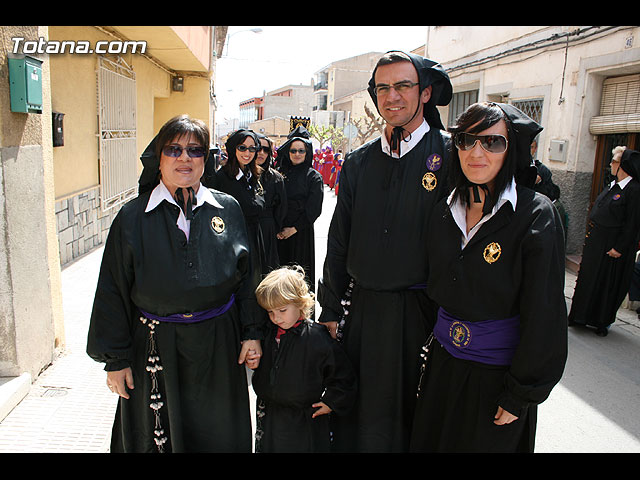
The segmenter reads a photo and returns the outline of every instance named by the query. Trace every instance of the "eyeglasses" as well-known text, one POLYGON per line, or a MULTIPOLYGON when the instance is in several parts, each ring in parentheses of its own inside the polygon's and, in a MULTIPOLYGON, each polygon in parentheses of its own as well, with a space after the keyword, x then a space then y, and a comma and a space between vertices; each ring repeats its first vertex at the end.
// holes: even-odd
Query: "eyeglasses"
POLYGON ((377 96, 383 96, 388 94, 392 88, 399 94, 403 94, 418 84, 416 81, 416 83, 408 81, 402 81, 392 85, 382 84, 377 85, 374 89, 377 96))
POLYGON ((264 153, 269 153, 271 152, 271 148, 267 146, 263 146, 259 148, 259 151, 266 152, 264 153))
POLYGON ((179 145, 167 145, 162 148, 162 153, 168 157, 177 158, 182 155, 183 150, 185 150, 190 158, 196 158, 205 156, 207 150, 203 147, 195 146, 188 146, 184 148, 179 145))
POLYGON ((258 151, 258 147, 253 146, 249 147, 248 147, 244 145, 239 145, 235 148, 238 150, 242 152, 244 152, 248 150, 252 153, 254 153, 258 151))
POLYGON ((467 151, 473 149, 478 141, 479 141, 482 148, 489 153, 493 153, 497 154, 504 153, 507 149, 508 142, 507 138, 500 134, 480 135, 475 135, 465 132, 461 132, 457 134, 456 133, 454 141, 456 147, 460 150, 467 151))
POLYGON ((289 152, 289 153, 294 155, 299 154, 306 154, 306 149, 297 149, 299 150, 294 149, 290 149, 289 152))

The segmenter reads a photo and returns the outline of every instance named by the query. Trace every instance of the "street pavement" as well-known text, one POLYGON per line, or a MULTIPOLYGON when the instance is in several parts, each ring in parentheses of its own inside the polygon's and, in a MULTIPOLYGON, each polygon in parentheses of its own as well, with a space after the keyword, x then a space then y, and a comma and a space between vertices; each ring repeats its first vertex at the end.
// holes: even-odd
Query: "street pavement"
MULTIPOLYGON (((107 388, 102 364, 94 362, 85 353, 88 324, 103 248, 98 248, 62 270, 63 303, 65 320, 66 344, 53 363, 33 381, 20 401, 3 419, 0 415, 0 453, 108 453, 111 428, 117 399, 107 388)), ((607 337, 598 337, 589 329, 573 327, 569 329, 569 357, 563 378, 546 401, 540 406, 536 447, 536 453, 581 453, 640 452, 640 417, 637 413, 640 397, 640 322, 635 311, 622 308, 607 337)), ((334 193, 325 186, 323 212, 316 224, 316 275, 320 275, 326 250, 327 231, 336 200, 334 193)), ((19 377, 0 385, 0 400, 9 397, 8 391, 24 385, 24 379, 19 377)), ((569 307, 576 276, 567 270, 565 293, 569 307)))

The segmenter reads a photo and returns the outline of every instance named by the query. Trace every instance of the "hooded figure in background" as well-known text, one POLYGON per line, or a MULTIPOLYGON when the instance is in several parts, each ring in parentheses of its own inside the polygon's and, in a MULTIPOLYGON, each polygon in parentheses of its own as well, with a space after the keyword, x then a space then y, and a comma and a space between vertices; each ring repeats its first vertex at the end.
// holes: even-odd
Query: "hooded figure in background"
POLYGON ((425 249, 428 253, 428 295, 438 309, 433 333, 425 344, 418 399, 412 434, 411 452, 477 453, 486 452, 534 452, 538 404, 545 400, 562 376, 567 354, 567 317, 564 293, 564 233, 560 216, 550 200, 532 189, 535 178, 530 152, 530 142, 542 127, 511 105, 477 102, 461 113, 452 131, 455 148, 451 154, 450 175, 453 192, 437 205, 429 223, 425 249))
POLYGON ((323 178, 313 167, 313 151, 309 133, 303 126, 299 126, 290 133, 286 142, 278 148, 278 170, 284 178, 287 205, 286 214, 282 222, 282 228, 278 234, 278 255, 281 266, 296 264, 302 266, 305 272, 311 291, 315 292, 315 242, 314 223, 321 214, 323 199, 323 178))
POLYGON ((436 106, 449 104, 453 89, 447 75, 438 63, 416 55, 393 51, 381 56, 368 83, 369 92, 386 124, 382 135, 347 155, 342 165, 337 203, 328 233, 327 253, 323 274, 318 286, 318 298, 322 311, 319 321, 326 324, 331 334, 342 342, 358 376, 358 399, 351 413, 334 419, 334 450, 340 452, 407 452, 416 398, 419 353, 430 332, 434 310, 425 290, 428 283, 425 245, 428 221, 435 204, 447 195, 448 147, 450 136, 444 131, 436 106))
POLYGON ((601 192, 595 201, 589 215, 581 262, 569 316, 569 324, 595 327, 595 333, 600 336, 606 336, 630 287, 640 234, 640 153, 624 147, 615 147, 611 164, 611 173, 616 179, 601 192))

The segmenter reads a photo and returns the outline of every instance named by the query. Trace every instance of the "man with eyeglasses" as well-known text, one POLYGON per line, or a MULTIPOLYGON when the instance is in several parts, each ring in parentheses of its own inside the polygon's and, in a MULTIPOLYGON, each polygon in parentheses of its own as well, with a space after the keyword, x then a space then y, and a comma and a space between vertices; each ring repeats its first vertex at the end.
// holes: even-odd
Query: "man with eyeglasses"
POLYGON ((386 124, 382 135, 346 156, 341 173, 338 200, 330 227, 323 276, 318 285, 318 299, 323 311, 318 321, 326 324, 332 335, 341 341, 359 376, 359 398, 350 415, 334 419, 334 448, 342 452, 407 452, 416 399, 420 349, 430 333, 435 316, 434 308, 426 295, 426 260, 425 243, 426 225, 434 205, 447 194, 446 182, 449 136, 444 130, 436 105, 448 105, 452 95, 452 87, 448 76, 439 64, 417 55, 394 51, 386 54, 380 59, 369 82, 368 90, 386 124))

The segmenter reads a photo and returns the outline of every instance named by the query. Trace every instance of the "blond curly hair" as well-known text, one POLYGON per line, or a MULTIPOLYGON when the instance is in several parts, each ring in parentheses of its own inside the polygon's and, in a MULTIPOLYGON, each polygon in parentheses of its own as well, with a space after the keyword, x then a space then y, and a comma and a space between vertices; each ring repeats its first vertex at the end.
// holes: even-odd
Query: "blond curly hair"
POLYGON ((278 268, 269 273, 261 282, 256 290, 256 297, 260 306, 266 310, 273 310, 289 304, 294 304, 299 309, 305 318, 310 318, 315 304, 315 295, 310 290, 305 278, 305 273, 303 268, 297 265, 278 268))

